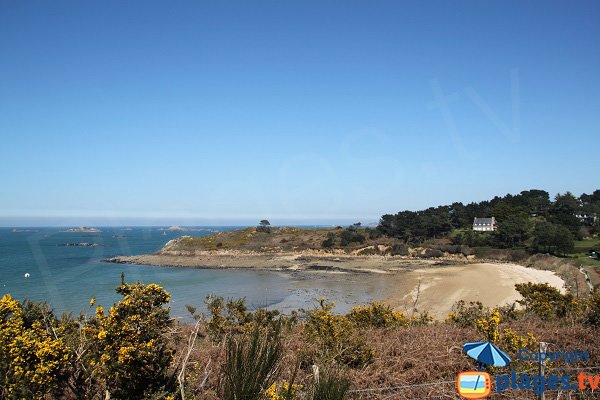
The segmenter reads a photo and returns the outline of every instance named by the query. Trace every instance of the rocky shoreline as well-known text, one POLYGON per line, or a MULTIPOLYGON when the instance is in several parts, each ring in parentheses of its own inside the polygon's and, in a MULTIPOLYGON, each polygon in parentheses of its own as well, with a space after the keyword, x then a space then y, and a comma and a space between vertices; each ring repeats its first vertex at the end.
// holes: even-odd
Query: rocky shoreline
POLYGON ((254 269, 284 271, 310 271, 360 273, 390 273, 434 266, 463 265, 467 262, 450 259, 421 259, 397 256, 384 256, 374 255, 364 256, 332 254, 328 255, 312 251, 307 251, 292 253, 267 253, 263 254, 248 252, 216 251, 218 252, 198 252, 202 254, 166 254, 160 253, 147 255, 129 256, 119 256, 102 260, 110 263, 176 267, 183 267, 205 269, 254 269))

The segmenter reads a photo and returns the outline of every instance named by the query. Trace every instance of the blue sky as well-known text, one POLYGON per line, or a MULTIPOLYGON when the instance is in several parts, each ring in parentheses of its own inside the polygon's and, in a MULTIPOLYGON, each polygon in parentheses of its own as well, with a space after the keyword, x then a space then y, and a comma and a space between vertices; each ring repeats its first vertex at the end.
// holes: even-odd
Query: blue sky
POLYGON ((0 225, 175 223, 245 223, 268 217, 273 223, 332 223, 343 221, 375 222, 381 214, 459 201, 470 202, 531 188, 588 193, 599 187, 598 137, 600 132, 600 3, 592 1, 396 1, 107 1, 87 2, 2 0, 0 6, 0 225))

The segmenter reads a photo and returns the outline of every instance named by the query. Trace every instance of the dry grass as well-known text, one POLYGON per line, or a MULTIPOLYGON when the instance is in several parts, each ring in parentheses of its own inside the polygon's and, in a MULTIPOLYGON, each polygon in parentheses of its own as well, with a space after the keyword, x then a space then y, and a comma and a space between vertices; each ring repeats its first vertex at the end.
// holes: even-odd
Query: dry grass
MULTIPOLYGON (((352 382, 350 399, 366 400, 444 398, 457 399, 454 381, 458 372, 476 369, 475 363, 462 352, 462 345, 469 341, 477 341, 482 339, 475 329, 458 327, 452 324, 440 322, 432 325, 403 328, 371 329, 361 332, 376 353, 376 361, 362 369, 347 369, 345 372, 352 382)), ((531 332, 541 340, 551 343, 550 350, 592 350, 592 359, 587 365, 600 365, 600 354, 594 351, 598 344, 598 331, 581 325, 569 325, 564 322, 545 322, 537 320, 520 320, 507 323, 501 327, 509 327, 521 333, 531 332)), ((211 344, 204 330, 200 336, 191 357, 191 370, 196 372, 187 376, 189 398, 218 399, 216 389, 224 356, 223 346, 211 344), (208 359, 212 369, 203 388, 199 386, 204 377, 205 369, 208 359)), ((282 378, 290 379, 299 351, 311 346, 302 340, 301 326, 297 326, 284 333, 284 369, 282 378)), ((493 394, 490 399, 516 398, 521 399, 538 398, 530 391, 506 392, 501 396, 493 394)), ((312 382, 312 368, 304 365, 296 381, 308 388, 312 382)), ((520 366, 525 370, 536 369, 535 363, 520 366)), ((556 398, 556 394, 548 391, 546 399, 556 398)), ((555 364, 552 368, 568 367, 566 364, 555 364)), ((191 326, 183 326, 184 333, 191 330, 191 326)), ((569 372, 554 372, 560 374, 569 372)))

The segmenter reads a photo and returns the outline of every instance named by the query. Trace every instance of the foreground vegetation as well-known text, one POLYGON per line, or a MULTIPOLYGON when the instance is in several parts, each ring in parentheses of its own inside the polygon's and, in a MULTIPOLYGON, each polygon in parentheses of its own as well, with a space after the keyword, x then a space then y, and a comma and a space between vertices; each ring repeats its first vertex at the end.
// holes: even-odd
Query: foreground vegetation
MULTIPOLYGON (((169 317, 169 294, 157 285, 129 284, 123 281, 117 290, 124 298, 106 311, 92 299, 89 315, 56 317, 46 304, 16 301, 6 294, 0 301, 0 399, 243 399, 247 400, 338 399, 408 399, 454 395, 453 381, 458 371, 474 369, 474 362, 462 353, 462 343, 469 341, 488 340, 496 343, 512 357, 521 348, 536 349, 538 341, 550 342, 559 350, 591 350, 592 358, 583 367, 600 366, 600 354, 596 351, 600 313, 600 293, 582 300, 544 284, 521 284, 516 287, 523 297, 520 308, 511 305, 489 310, 478 303, 457 303, 446 321, 434 321, 426 314, 398 312, 381 303, 357 307, 345 316, 332 313, 332 305, 323 299, 311 310, 282 315, 273 310, 248 311, 242 298, 234 301, 212 296, 206 299, 207 316, 188 306, 196 324, 181 324, 169 317)), ((519 372, 536 367, 521 360, 510 365, 519 372)), ((518 398, 528 398, 531 393, 521 392, 518 398)), ((549 369, 565 367, 558 362, 549 369)))

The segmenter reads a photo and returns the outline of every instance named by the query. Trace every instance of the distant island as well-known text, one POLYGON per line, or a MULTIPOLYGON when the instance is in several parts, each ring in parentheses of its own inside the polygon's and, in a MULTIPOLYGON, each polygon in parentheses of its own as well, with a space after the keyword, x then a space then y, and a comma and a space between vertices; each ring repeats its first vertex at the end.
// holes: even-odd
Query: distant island
POLYGON ((62 232, 66 232, 85 233, 97 233, 102 231, 96 228, 86 227, 80 227, 78 228, 71 228, 64 231, 62 232))
POLYGON ((175 225, 173 226, 168 227, 170 228, 162 228, 158 230, 161 230, 175 232, 175 231, 186 232, 198 231, 198 229, 186 227, 183 227, 175 225))
POLYGON ((98 244, 94 243, 64 243, 66 244, 62 244, 62 246, 67 247, 94 247, 99 246, 98 244))

